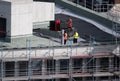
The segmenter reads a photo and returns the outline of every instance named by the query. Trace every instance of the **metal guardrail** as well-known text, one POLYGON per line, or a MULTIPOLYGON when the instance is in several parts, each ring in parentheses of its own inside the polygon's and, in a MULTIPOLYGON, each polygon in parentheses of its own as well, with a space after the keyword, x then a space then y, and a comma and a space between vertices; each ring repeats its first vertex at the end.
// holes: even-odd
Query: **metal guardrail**
MULTIPOLYGON (((117 44, 113 45, 101 45, 93 46, 95 45, 91 46, 78 46, 80 45, 76 46, 71 46, 73 47, 69 46, 68 47, 66 46, 59 47, 55 46, 57 47, 45 48, 34 48, 26 49, 28 48, 23 49, 19 49, 5 50, 1 50, 0 54, 0 58, 6 60, 4 59, 8 60, 6 59, 11 60, 9 59, 14 60, 16 59, 17 60, 16 58, 20 59, 25 58, 28 60, 29 56, 30 53, 30 58, 45 58, 49 57, 47 58, 52 57, 50 58, 54 57, 52 58, 62 57, 60 58, 67 56, 65 57, 76 56, 89 56, 90 53, 92 55, 97 54, 111 54, 113 53, 114 49, 115 51, 119 51, 120 50, 116 50, 119 45, 115 45, 117 44)), ((114 53, 118 53, 116 52, 114 52, 114 53)))
POLYGON ((117 4, 116 6, 112 6, 114 7, 106 13, 108 16, 113 18, 114 20, 119 22, 120 20, 120 5, 118 6, 117 4))
MULTIPOLYGON (((85 72, 84 72, 82 67, 82 70, 80 66, 78 67, 72 67, 72 72, 71 70, 72 74, 76 74, 79 73, 77 74, 82 73, 95 73, 99 72, 97 73, 102 72, 100 73, 104 72, 102 73, 107 72, 111 72, 109 66, 105 65, 107 66, 100 67, 94 66, 87 66, 84 68, 85 72), (100 68, 97 70, 95 69, 100 68)), ((31 69, 31 76, 38 75, 44 75, 42 74, 47 75, 49 75, 54 74, 52 75, 61 74, 69 74, 69 67, 68 66, 66 67, 59 68, 61 69, 59 71, 55 71, 55 69, 53 68, 43 68, 46 69, 46 72, 43 73, 42 69, 31 69)), ((12 77, 16 76, 15 74, 15 70, 19 71, 17 72, 17 77, 24 76, 28 76, 28 69, 15 69, 13 70, 3 70, 4 75, 2 76, 5 77, 12 77)), ((115 72, 119 71, 119 66, 114 69, 114 67, 111 69, 115 72)))

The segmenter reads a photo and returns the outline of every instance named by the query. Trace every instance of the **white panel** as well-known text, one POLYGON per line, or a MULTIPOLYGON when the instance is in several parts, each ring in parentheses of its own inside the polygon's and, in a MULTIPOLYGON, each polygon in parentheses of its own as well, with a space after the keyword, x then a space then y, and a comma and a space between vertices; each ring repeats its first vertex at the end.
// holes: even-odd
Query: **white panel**
POLYGON ((32 4, 20 4, 16 5, 17 4, 13 5, 12 6, 12 14, 11 15, 12 19, 11 22, 12 24, 11 33, 12 31, 11 36, 25 35, 28 34, 32 34, 32 28, 33 30, 32 25, 32 4))
POLYGON ((47 21, 54 20, 54 12, 55 4, 53 3, 39 2, 34 2, 33 5, 33 22, 42 22, 47 21))

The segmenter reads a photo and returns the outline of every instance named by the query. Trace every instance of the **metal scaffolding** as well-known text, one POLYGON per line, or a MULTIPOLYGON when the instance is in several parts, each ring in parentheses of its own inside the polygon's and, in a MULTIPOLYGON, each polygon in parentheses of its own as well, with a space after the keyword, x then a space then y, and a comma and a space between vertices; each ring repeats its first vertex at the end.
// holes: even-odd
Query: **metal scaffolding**
MULTIPOLYGON (((84 49, 80 46, 76 47, 72 45, 73 46, 67 47, 61 47, 58 49, 55 47, 53 47, 47 48, 47 51, 42 53, 44 54, 42 55, 49 55, 51 56, 47 56, 41 57, 43 56, 38 57, 39 54, 42 54, 41 52, 43 48, 41 49, 37 49, 39 48, 33 49, 30 45, 30 40, 28 40, 27 43, 27 49, 25 49, 27 57, 22 57, 27 59, 19 59, 20 57, 13 56, 8 58, 4 53, 4 50, 1 51, 2 58, 1 59, 1 81, 6 81, 9 79, 10 81, 13 80, 17 80, 15 81, 21 80, 32 81, 33 79, 37 79, 46 80, 46 79, 54 81, 55 79, 60 80, 60 78, 65 78, 70 80, 68 81, 78 81, 77 78, 82 78, 83 80, 84 81, 86 76, 86 81, 88 80, 88 77, 91 77, 90 81, 102 81, 100 77, 104 77, 107 76, 114 81, 114 79, 119 80, 118 77, 119 77, 120 67, 119 65, 120 55, 118 55, 116 56, 117 53, 119 53, 119 45, 107 46, 108 45, 99 46, 95 46, 93 42, 89 42, 92 43, 87 45, 89 46, 84 47, 84 49), (116 48, 116 49, 113 55, 112 51, 114 48, 116 48), (56 51, 60 51, 61 52, 60 54, 56 54, 59 53, 56 51), (60 50, 62 49, 63 50, 62 53, 60 50), (34 53, 36 53, 35 56, 34 58, 34 53), (85 51, 81 52, 79 52, 83 50, 85 51), (8 67, 11 66, 13 67, 8 67), (80 65, 79 63, 80 61, 80 65), (107 50, 104 50, 105 49, 107 50), (59 56, 56 56, 57 55, 59 56), (107 62, 104 62, 105 61, 107 62), (112 78, 113 77, 115 78, 112 78)), ((17 50, 13 50, 15 54, 14 54, 15 56, 17 50)), ((7 55, 8 57, 10 53, 11 55, 11 52, 7 53, 7 55)), ((25 52, 21 52, 21 54, 23 53, 25 52)), ((46 49, 45 47, 44 51, 46 49)))

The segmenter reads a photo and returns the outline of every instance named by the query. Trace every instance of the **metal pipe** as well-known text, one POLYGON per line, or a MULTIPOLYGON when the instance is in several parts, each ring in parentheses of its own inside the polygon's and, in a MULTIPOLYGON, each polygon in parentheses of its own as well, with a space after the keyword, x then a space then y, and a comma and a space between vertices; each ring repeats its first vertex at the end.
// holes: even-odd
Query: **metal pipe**
POLYGON ((61 40, 61 44, 64 45, 64 29, 62 29, 62 33, 61 31, 62 36, 61 40))

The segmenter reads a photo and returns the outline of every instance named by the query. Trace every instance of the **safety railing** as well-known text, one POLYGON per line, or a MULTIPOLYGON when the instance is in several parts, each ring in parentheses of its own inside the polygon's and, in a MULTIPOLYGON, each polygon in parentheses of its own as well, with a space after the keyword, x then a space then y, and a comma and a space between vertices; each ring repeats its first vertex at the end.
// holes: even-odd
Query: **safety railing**
POLYGON ((112 9, 107 12, 107 13, 109 16, 110 17, 114 18, 113 19, 113 20, 118 21, 120 21, 120 5, 117 5, 117 4, 112 7, 114 8, 110 8, 112 9))
POLYGON ((115 21, 119 22, 120 20, 120 5, 119 4, 117 5, 118 4, 113 4, 113 2, 107 1, 102 1, 102 3, 96 2, 96 0, 91 0, 91 2, 87 1, 88 0, 83 1, 75 0, 65 0, 71 2, 77 5, 75 6, 78 6, 79 5, 92 10, 100 13, 97 14, 103 14, 100 16, 106 17, 104 18, 108 18, 112 20, 114 18, 118 19, 116 20, 115 21))
POLYGON ((109 1, 104 1, 103 3, 103 1, 100 3, 95 1, 97 0, 90 0, 92 1, 87 0, 83 1, 75 0, 65 0, 68 1, 75 3, 77 5, 81 5, 82 6, 96 11, 96 9, 100 11, 98 12, 105 12, 109 10, 110 10, 113 5, 114 4, 110 4, 109 1))
MULTIPOLYGON (((91 66, 87 66, 84 68, 84 72, 82 68, 81 70, 81 67, 77 66, 79 67, 72 67, 72 72, 71 70, 72 74, 87 73, 103 73, 103 75, 105 71, 106 72, 110 73, 108 72, 112 73, 114 70, 114 72, 118 72, 119 70, 119 66, 117 67, 113 67, 112 71, 113 70, 112 72, 109 70, 110 67, 106 65, 104 65, 104 67, 91 66)), ((52 75, 63 74, 69 74, 69 67, 63 67, 59 69, 59 71, 54 70, 56 69, 50 68, 43 68, 47 70, 47 71, 43 73, 44 72, 40 69, 31 69, 31 70, 30 74, 31 72, 30 76, 39 75, 49 75, 54 74, 52 75)), ((28 73, 28 69, 15 69, 14 70, 3 70, 4 75, 2 76, 7 77, 12 77, 16 76, 18 77, 25 76, 29 76, 28 73), (16 70, 17 71, 17 75, 15 74, 15 70, 16 70)))
POLYGON ((110 9, 115 5, 111 4, 95 4, 94 11, 101 12, 106 12, 110 11, 110 9))
MULTIPOLYGON (((100 54, 112 54, 115 49, 117 49, 117 47, 119 45, 99 45, 97 46, 81 46, 65 47, 59 47, 43 48, 36 48, 26 49, 22 49, 6 50, 2 50, 0 53, 0 58, 4 60, 8 60, 6 59, 10 60, 10 59, 14 60, 16 59, 16 60, 24 58, 28 59, 30 55, 30 58, 42 58, 40 59, 44 58, 48 58, 52 57, 51 58, 53 57, 55 59, 59 57, 59 59, 66 56, 66 57, 75 56, 86 56, 100 54), (19 58, 17 59, 15 58, 19 58)), ((117 51, 119 50, 115 50, 117 51)))

